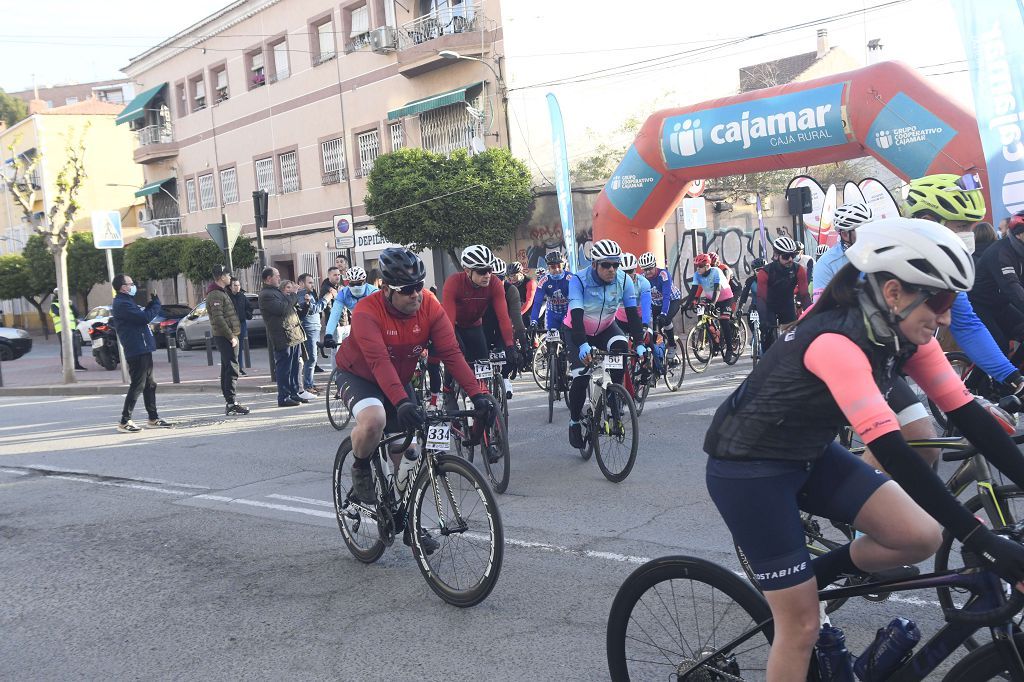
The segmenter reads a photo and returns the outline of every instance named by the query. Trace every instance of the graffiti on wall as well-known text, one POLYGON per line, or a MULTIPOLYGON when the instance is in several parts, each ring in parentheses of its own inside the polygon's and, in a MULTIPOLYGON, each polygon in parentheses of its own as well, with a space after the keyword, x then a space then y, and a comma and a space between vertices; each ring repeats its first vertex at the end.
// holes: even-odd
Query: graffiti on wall
MULTIPOLYGON (((684 290, 689 291, 689 283, 694 270, 693 259, 699 253, 715 252, 721 261, 725 262, 741 282, 754 271, 751 262, 760 257, 760 244, 759 231, 755 229, 751 230, 733 226, 704 230, 689 230, 681 232, 679 242, 670 246, 667 253, 667 265, 674 278, 684 290)), ((793 236, 789 227, 775 227, 769 234, 769 241, 780 235, 793 236)))
MULTIPOLYGON (((529 225, 517 244, 517 256, 528 268, 533 269, 545 267, 544 258, 547 253, 556 252, 566 255, 566 247, 563 237, 560 223, 529 225)), ((576 230, 577 258, 580 269, 589 266, 590 262, 589 256, 592 244, 592 227, 584 230, 576 230)))

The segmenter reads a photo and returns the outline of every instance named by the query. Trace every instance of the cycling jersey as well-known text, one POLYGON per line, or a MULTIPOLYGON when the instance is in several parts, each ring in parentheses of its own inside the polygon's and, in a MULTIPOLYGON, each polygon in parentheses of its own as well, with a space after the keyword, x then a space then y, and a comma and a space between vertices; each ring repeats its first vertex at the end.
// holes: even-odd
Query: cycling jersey
POLYGON ((583 328, 587 336, 596 336, 614 322, 616 312, 620 306, 637 307, 637 301, 633 282, 624 272, 616 271, 616 277, 611 283, 602 281, 591 266, 575 274, 570 282, 568 311, 563 320, 564 325, 572 327, 571 310, 582 310, 583 328))
POLYGON ((691 285, 697 287, 694 297, 698 297, 702 294, 712 299, 716 288, 720 290, 719 302, 724 302, 733 298, 733 293, 728 281, 727 277, 718 267, 713 267, 708 270, 708 273, 703 275, 699 272, 695 272, 691 281, 691 285))
POLYGON ((506 346, 511 346, 513 342, 512 324, 509 317, 503 282, 493 275, 487 287, 476 287, 466 272, 458 272, 448 277, 443 288, 443 308, 456 328, 480 327, 485 312, 489 307, 495 311, 502 336, 506 346))
POLYGON ((758 272, 757 299, 759 305, 765 305, 768 311, 778 312, 789 311, 795 311, 794 302, 794 293, 806 309, 810 303, 808 292, 806 273, 804 268, 795 264, 786 268, 776 260, 769 263, 758 272))
POLYGON ((337 368, 378 384, 391 403, 395 405, 407 398, 406 385, 410 382, 424 348, 430 343, 432 352, 444 362, 447 368, 470 397, 480 393, 479 384, 461 352, 451 323, 441 305, 431 293, 424 291, 422 304, 417 312, 411 315, 404 315, 388 303, 383 292, 377 292, 367 297, 353 312, 350 336, 337 352, 335 361, 337 368))
POLYGON ((352 292, 350 287, 342 287, 339 291, 336 297, 330 313, 326 328, 326 333, 333 336, 340 322, 341 316, 345 309, 354 310, 357 304, 368 296, 379 290, 372 284, 366 283, 363 295, 357 297, 352 292))
POLYGON ((682 294, 679 288, 673 282, 670 274, 666 269, 662 268, 656 270, 655 274, 651 277, 645 276, 651 286, 652 306, 655 313, 668 315, 671 301, 682 299, 682 294))
MULTIPOLYGON (((638 304, 640 311, 642 324, 646 326, 651 326, 652 316, 652 307, 651 286, 648 280, 644 276, 640 276, 633 279, 634 284, 638 292, 638 304)), ((615 319, 620 322, 627 322, 627 315, 624 307, 620 307, 616 312, 615 319)))
POLYGON ((816 263, 813 278, 813 299, 816 300, 828 285, 839 270, 849 262, 842 243, 838 242, 827 250, 816 263))
MULTIPOLYGON (((526 330, 520 312, 521 305, 517 286, 507 281, 503 281, 504 298, 510 319, 516 336, 525 343, 526 330)), ((500 344, 500 328, 496 314, 492 308, 488 307, 484 314, 483 321, 484 330, 490 344, 504 351, 506 346, 500 344)))
POLYGON ((571 281, 577 279, 575 275, 569 273, 565 273, 560 279, 549 276, 544 277, 538 284, 537 291, 534 297, 533 308, 531 314, 531 323, 536 323, 542 306, 547 305, 546 324, 547 329, 557 328, 560 324, 568 309, 569 303, 569 286, 571 281))
POLYGON ((520 297, 521 307, 519 313, 522 317, 529 313, 532 309, 537 286, 535 281, 525 276, 522 280, 514 285, 517 289, 520 297))

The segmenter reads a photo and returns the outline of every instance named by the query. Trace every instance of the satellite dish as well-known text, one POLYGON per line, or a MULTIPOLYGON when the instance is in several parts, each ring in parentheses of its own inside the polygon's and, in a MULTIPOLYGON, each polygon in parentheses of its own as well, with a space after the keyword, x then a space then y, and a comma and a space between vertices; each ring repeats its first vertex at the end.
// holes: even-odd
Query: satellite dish
POLYGON ((471 141, 471 149, 474 154, 478 154, 483 152, 487 149, 484 141, 482 137, 478 136, 474 136, 471 141))

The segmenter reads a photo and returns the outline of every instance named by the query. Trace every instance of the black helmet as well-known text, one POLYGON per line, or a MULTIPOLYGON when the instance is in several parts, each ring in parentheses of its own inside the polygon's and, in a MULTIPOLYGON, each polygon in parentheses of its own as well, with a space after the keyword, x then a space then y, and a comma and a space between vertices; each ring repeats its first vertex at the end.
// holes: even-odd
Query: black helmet
POLYGON ((425 278, 425 267, 422 261, 417 255, 407 248, 395 247, 383 250, 378 259, 382 279, 385 284, 395 287, 401 287, 423 282, 425 278))
POLYGON ((507 264, 507 275, 511 276, 512 275, 519 274, 523 272, 522 264, 518 261, 513 261, 507 264))
POLYGON ((546 254, 544 258, 545 262, 549 265, 561 264, 565 261, 561 253, 556 251, 554 251, 546 254))

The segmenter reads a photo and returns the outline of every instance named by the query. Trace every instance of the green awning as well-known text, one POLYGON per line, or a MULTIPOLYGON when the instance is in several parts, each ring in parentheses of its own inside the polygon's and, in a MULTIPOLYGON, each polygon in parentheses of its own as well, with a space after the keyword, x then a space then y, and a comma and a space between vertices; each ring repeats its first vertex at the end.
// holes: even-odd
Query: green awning
POLYGON ((453 104, 467 101, 466 93, 470 90, 482 86, 482 80, 458 89, 410 102, 401 108, 388 112, 388 120, 396 120, 403 117, 419 114, 434 109, 453 104))
POLYGON ((159 191, 163 184, 175 179, 174 176, 157 181, 151 182, 145 185, 137 191, 135 193, 135 197, 140 198, 154 194, 159 191))
POLYGON ((115 119, 115 124, 120 124, 133 121, 144 117, 146 107, 153 98, 157 96, 163 88, 167 87, 167 82, 145 91, 135 97, 115 119))

